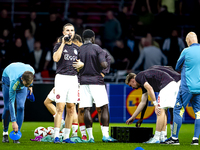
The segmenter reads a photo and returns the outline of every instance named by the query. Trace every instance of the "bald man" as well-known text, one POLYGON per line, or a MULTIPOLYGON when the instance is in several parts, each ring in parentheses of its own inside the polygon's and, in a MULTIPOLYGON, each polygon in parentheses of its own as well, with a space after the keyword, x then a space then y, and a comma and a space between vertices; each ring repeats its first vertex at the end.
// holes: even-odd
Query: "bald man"
POLYGON ((173 124, 173 130, 172 137, 164 142, 166 144, 180 145, 179 141, 178 137, 180 128, 182 124, 183 113, 185 112, 185 108, 190 101, 195 114, 195 125, 194 134, 191 145, 199 145, 199 140, 198 140, 200 133, 200 44, 198 44, 198 42, 197 35, 193 32, 189 32, 186 37, 186 42, 188 46, 188 47, 183 50, 178 60, 175 68, 177 71, 181 71, 181 83, 179 91, 174 108, 174 112, 173 113, 174 117, 173 124))

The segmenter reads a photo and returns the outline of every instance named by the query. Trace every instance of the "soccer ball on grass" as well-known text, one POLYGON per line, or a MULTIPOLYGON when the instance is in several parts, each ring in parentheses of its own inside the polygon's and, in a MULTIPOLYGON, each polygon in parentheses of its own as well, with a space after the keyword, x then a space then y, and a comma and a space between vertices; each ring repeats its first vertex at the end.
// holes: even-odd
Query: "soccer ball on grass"
POLYGON ((46 128, 42 127, 37 127, 34 132, 34 136, 37 137, 35 136, 40 136, 45 137, 47 135, 47 131, 46 128))
POLYGON ((54 136, 54 127, 48 127, 46 128, 47 132, 47 137, 48 135, 53 138, 54 136))

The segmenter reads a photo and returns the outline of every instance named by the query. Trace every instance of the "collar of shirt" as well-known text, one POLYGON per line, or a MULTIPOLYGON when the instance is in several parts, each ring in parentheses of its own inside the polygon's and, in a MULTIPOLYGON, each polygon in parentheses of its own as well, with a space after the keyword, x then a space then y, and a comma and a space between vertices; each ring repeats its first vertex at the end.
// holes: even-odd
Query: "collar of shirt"
POLYGON ((199 46, 200 44, 198 43, 194 43, 190 45, 190 47, 193 46, 199 46))

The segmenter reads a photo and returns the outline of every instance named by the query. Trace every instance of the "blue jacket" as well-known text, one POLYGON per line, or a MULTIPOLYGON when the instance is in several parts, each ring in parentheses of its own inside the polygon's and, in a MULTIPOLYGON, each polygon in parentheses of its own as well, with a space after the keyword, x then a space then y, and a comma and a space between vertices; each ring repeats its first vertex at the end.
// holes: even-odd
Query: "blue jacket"
POLYGON ((30 65, 18 62, 16 63, 12 63, 5 68, 2 75, 2 79, 5 84, 9 84, 9 107, 11 116, 11 120, 12 122, 16 121, 15 112, 14 104, 16 95, 16 90, 19 90, 24 88, 24 86, 21 79, 22 75, 25 71, 30 71, 34 74, 35 72, 33 68, 30 65), (4 77, 7 78, 5 77, 9 78, 9 81, 4 81, 4 77))
POLYGON ((194 94, 200 94, 200 44, 196 43, 193 43, 193 44, 183 50, 177 62, 175 70, 176 69, 177 71, 181 71, 181 85, 180 87, 182 91, 188 92, 194 94))

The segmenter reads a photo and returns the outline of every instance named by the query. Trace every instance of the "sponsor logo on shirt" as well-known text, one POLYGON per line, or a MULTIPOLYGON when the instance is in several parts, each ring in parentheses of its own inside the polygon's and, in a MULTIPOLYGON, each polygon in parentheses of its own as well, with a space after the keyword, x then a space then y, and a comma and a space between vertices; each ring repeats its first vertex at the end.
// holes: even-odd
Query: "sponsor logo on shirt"
POLYGON ((13 87, 14 92, 17 88, 20 82, 18 80, 13 86, 13 87))
POLYGON ((64 57, 65 60, 70 60, 75 61, 77 58, 77 56, 70 56, 69 54, 65 54, 64 57))

